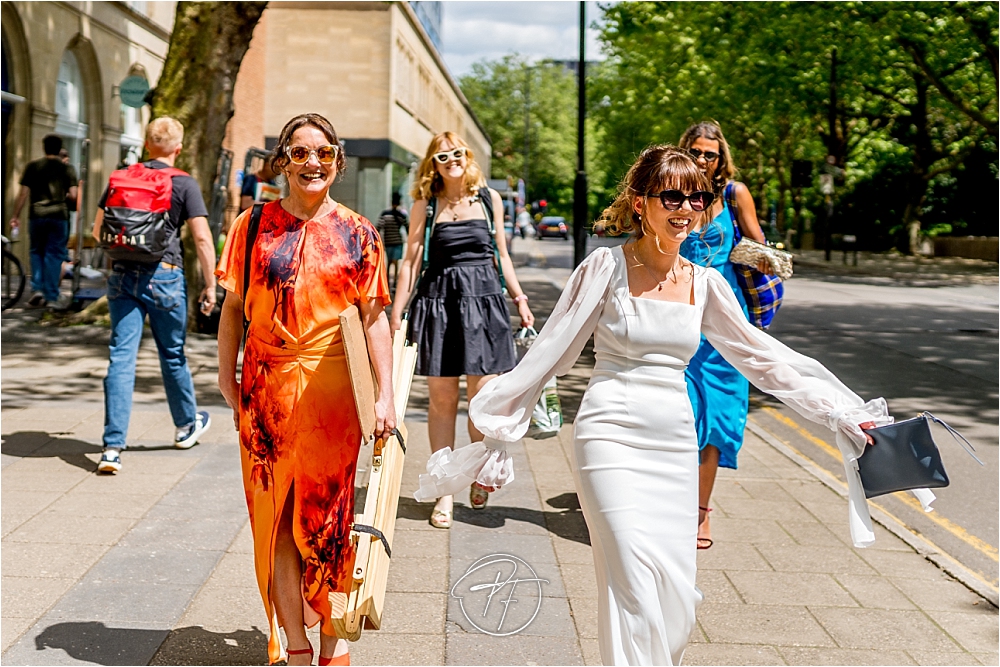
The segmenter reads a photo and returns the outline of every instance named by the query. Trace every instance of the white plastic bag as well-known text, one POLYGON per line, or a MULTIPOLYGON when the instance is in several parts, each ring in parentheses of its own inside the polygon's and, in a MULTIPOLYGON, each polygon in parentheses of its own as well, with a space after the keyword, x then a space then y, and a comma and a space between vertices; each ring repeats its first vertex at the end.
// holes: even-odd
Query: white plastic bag
MULTIPOLYGON (((557 435, 563 423, 562 411, 557 389, 556 377, 552 377, 545 385, 541 395, 533 410, 532 415, 526 437, 534 439, 546 439, 557 435)), ((521 329, 515 337, 517 356, 519 362, 534 341, 538 334, 531 326, 521 329)))

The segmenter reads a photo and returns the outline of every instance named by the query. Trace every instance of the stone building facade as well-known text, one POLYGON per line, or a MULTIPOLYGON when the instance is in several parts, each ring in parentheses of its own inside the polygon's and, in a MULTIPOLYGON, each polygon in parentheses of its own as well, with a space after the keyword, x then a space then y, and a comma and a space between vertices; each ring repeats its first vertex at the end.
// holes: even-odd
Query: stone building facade
MULTIPOLYGON (((84 220, 92 220, 94 209, 110 172, 121 163, 138 159, 149 108, 136 109, 122 105, 117 85, 129 75, 142 75, 154 86, 163 66, 177 3, 131 0, 127 2, 2 2, 3 100, 3 222, 6 235, 21 174, 27 162, 43 156, 41 139, 50 132, 62 135, 72 163, 80 171, 84 140, 89 140, 88 181, 85 193, 84 220)), ((26 262, 28 252, 27 229, 22 229, 21 241, 14 245, 15 252, 26 262)))
POLYGON ((236 111, 228 129, 226 147, 234 151, 234 171, 230 189, 234 206, 238 199, 236 183, 248 147, 272 148, 284 124, 297 113, 318 112, 331 120, 344 143, 348 159, 348 173, 333 187, 332 197, 373 220, 389 204, 392 190, 407 194, 412 173, 435 133, 452 129, 468 141, 485 173, 489 174, 490 141, 450 73, 422 21, 408 2, 271 2, 258 25, 240 71, 234 92, 236 111))

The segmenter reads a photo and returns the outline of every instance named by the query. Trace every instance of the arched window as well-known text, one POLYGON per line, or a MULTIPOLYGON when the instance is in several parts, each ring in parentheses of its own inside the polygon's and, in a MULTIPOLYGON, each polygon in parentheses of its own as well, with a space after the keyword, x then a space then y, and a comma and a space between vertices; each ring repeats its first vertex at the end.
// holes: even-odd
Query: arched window
POLYGON ((72 51, 66 50, 63 55, 57 81, 55 105, 57 116, 55 132, 64 139, 64 145, 69 154, 71 164, 79 167, 81 143, 88 135, 85 98, 82 78, 77 60, 72 51))

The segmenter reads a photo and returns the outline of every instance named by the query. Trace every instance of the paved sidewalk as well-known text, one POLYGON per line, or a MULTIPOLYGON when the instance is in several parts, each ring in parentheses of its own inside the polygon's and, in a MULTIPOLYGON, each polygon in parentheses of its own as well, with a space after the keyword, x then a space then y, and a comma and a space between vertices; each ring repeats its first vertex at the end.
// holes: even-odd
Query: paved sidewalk
MULTIPOLYGON (((159 381, 155 350, 147 338, 141 351, 138 396, 121 475, 108 478, 95 476, 103 414, 101 392, 107 331, 96 327, 45 329, 5 317, 3 322, 2 499, 2 664, 265 664, 267 623, 253 577, 252 552, 239 472, 237 441, 227 412, 215 388, 215 341, 193 335, 188 349, 201 405, 212 412, 214 424, 203 444, 185 452, 170 448, 172 429, 159 381)), ((739 471, 721 471, 713 504, 713 548, 699 553, 699 585, 706 595, 685 664, 998 664, 998 611, 880 526, 874 548, 859 550, 850 547, 845 500, 777 446, 748 431, 739 471)), ((429 452, 425 426, 426 384, 416 382, 407 419, 410 433, 383 630, 366 632, 352 650, 354 664, 599 664, 596 634, 596 591, 591 550, 570 474, 571 425, 550 441, 528 441, 513 448, 517 480, 491 497, 486 510, 469 510, 467 497, 456 497, 455 527, 447 532, 427 525, 431 504, 416 504, 411 495, 429 452), (538 596, 530 587, 518 588, 512 615, 535 606, 539 613, 520 633, 497 638, 474 628, 494 629, 449 595, 475 560, 498 552, 517 556, 545 581, 538 596)), ((587 354, 560 386, 568 418, 573 417, 589 372, 587 354)), ((535 305, 551 304, 556 288, 546 282, 525 282, 535 305)), ((459 415, 459 444, 469 442, 459 415)))

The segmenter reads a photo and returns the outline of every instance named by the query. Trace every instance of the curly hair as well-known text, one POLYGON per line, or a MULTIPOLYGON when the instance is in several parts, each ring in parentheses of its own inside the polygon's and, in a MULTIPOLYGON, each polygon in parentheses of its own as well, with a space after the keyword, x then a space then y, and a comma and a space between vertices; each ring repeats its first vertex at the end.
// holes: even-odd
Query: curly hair
POLYGON ((312 113, 305 113, 294 117, 286 123, 281 132, 270 158, 270 165, 275 174, 281 174, 290 162, 286 152, 295 131, 303 127, 310 126, 320 130, 331 144, 339 149, 334 163, 337 171, 337 179, 341 178, 346 171, 347 165, 345 150, 332 124, 323 115, 312 113))
POLYGON ((733 179, 738 171, 733 162, 729 146, 719 125, 713 121, 707 121, 690 126, 683 134, 679 141, 679 146, 686 151, 690 148, 696 139, 701 138, 717 141, 719 145, 719 161, 712 177, 711 188, 717 199, 721 196, 722 192, 729 180, 733 179))
POLYGON ((469 194, 475 193, 478 189, 487 185, 481 169, 475 160, 475 154, 462 137, 450 131, 445 131, 435 136, 430 142, 424 157, 420 163, 412 190, 411 195, 414 200, 428 200, 441 194, 444 188, 443 180, 436 168, 433 155, 440 151, 440 145, 446 141, 453 146, 465 148, 467 164, 464 176, 464 185, 469 194))
MULTIPOLYGON (((600 220, 609 234, 615 236, 625 233, 633 233, 640 239, 644 233, 640 214, 635 211, 634 204, 635 197, 644 197, 651 193, 673 188, 689 191, 705 190, 708 186, 708 181, 688 152, 668 144, 648 146, 641 153, 620 182, 615 200, 603 213, 600 220)), ((643 209, 647 206, 644 200, 643 209)))

